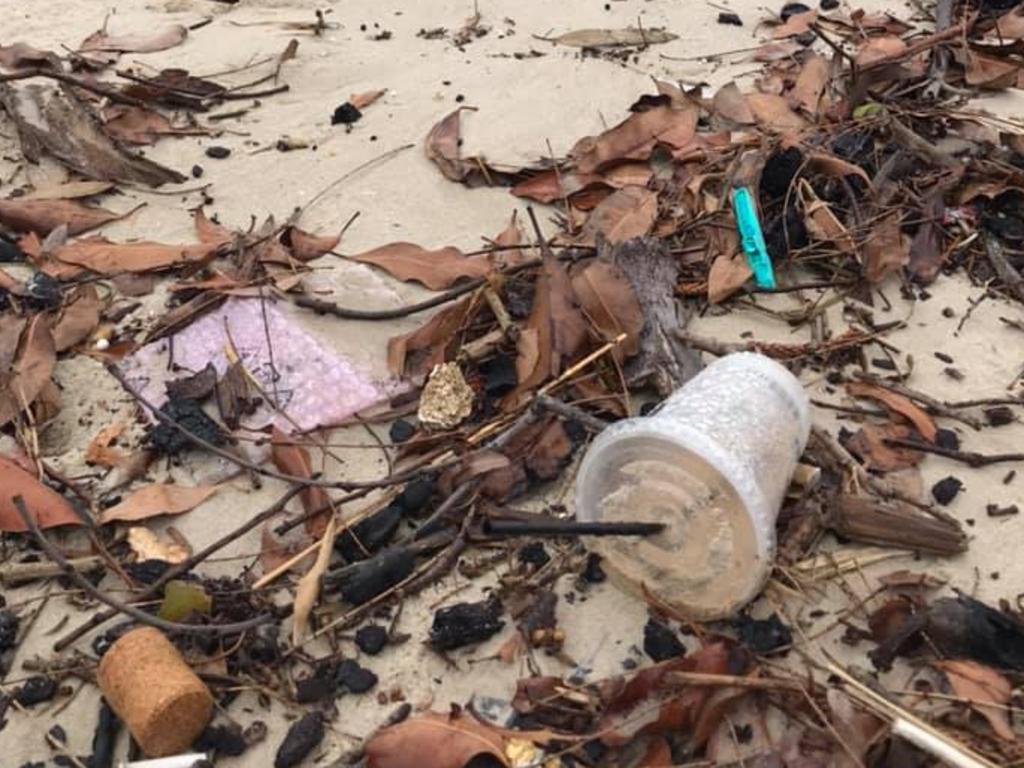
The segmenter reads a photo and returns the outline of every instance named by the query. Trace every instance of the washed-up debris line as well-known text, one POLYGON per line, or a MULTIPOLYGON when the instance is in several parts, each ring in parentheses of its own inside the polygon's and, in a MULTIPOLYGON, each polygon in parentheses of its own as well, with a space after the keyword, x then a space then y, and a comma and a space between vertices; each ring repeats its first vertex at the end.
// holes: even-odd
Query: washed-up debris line
MULTIPOLYGON (((922 572, 896 571, 837 623, 876 671, 909 657, 919 670, 913 691, 884 689, 876 674, 841 667, 783 613, 698 625, 650 600, 651 619, 635 638, 651 662, 601 681, 577 676, 556 617, 555 579, 574 572, 582 589, 607 588, 600 560, 581 545, 579 525, 555 505, 542 516, 509 503, 570 475, 585 444, 610 422, 643 412, 697 373, 702 357, 750 349, 825 379, 855 420, 836 435, 816 426, 780 518, 775 588, 800 591, 805 583, 862 567, 835 540, 949 557, 969 547, 961 522, 944 511, 965 482, 949 475, 921 499, 898 481, 933 454, 973 467, 1020 462, 1024 454, 964 451, 951 422, 986 431, 1019 419, 1024 381, 1000 382, 1001 396, 962 403, 911 388, 886 336, 902 324, 876 322, 870 307, 894 290, 913 300, 955 272, 986 288, 985 299, 1024 303, 1024 125, 977 110, 974 97, 1023 85, 1024 11, 984 0, 978 6, 938 0, 933 24, 792 2, 757 28, 771 40, 741 54, 762 66, 750 89, 731 82, 713 91, 665 82, 632 100, 624 120, 598 135, 579 138, 568 155, 514 168, 462 153, 461 120, 486 121, 489 115, 460 108, 437 122, 423 148, 444 178, 469 186, 506 186, 516 198, 549 208, 516 215, 477 252, 399 242, 344 256, 439 293, 424 302, 397 308, 344 307, 304 290, 310 263, 341 248, 343 229, 323 236, 299 228, 303 210, 243 230, 193 210, 197 243, 115 242, 89 232, 133 214, 105 208, 121 186, 182 184, 188 177, 133 150, 171 136, 220 137, 223 123, 283 90, 298 43, 223 80, 174 69, 142 73, 124 65, 123 53, 170 50, 204 33, 176 26, 136 35, 98 31, 62 55, 19 42, 0 47, 0 103, 28 164, 47 157, 67 167, 73 180, 49 189, 20 188, 0 202, 0 317, 0 531, 4 531, 3 585, 58 577, 88 611, 57 632, 54 654, 13 684, 9 659, 32 625, 29 606, 0 600, 0 723, 68 693, 70 680, 116 686, 102 659, 144 652, 140 626, 202 705, 243 684, 302 707, 276 751, 275 766, 296 766, 317 752, 341 694, 401 702, 400 693, 375 691, 389 648, 408 639, 379 613, 455 570, 471 578, 510 562, 484 599, 441 604, 422 642, 449 659, 495 635, 504 639, 494 665, 547 654, 566 662, 566 677, 525 676, 508 696, 514 716, 496 723, 468 702, 449 711, 415 711, 407 701, 352 757, 377 768, 406 765, 410 754, 428 768, 460 768, 484 758, 505 766, 731 764, 807 766, 1008 765, 1024 758, 1013 720, 1024 663, 1024 624, 1016 605, 988 606, 922 572), (266 309, 286 303, 345 322, 393 319, 433 310, 417 329, 390 339, 386 352, 396 389, 367 388, 349 410, 365 423, 389 424, 389 474, 367 481, 319 475, 322 431, 346 420, 318 402, 281 400, 272 347, 287 345, 291 331, 272 332, 266 309), (73 354, 96 358, 136 401, 142 429, 117 421, 100 429, 84 453, 102 479, 72 480, 38 455, 38 433, 61 407, 53 373, 73 354), (228 461, 249 477, 283 479, 289 488, 276 502, 210 543, 153 532, 145 521, 197 509, 218 487, 149 483, 145 471, 157 461, 195 462, 205 455, 228 461), (136 355, 217 312, 250 312, 265 324, 266 347, 212 341, 219 354, 149 390, 136 355), (782 318, 813 337, 802 343, 725 342, 688 332, 686 319, 711 307, 759 306, 778 292, 807 298, 782 318), (203 575, 204 561, 255 528, 262 532, 260 564, 228 578, 203 575), (158 275, 175 297, 165 314, 143 327, 123 301, 151 292, 158 275), (319 642, 353 628, 360 658, 319 642), (81 532, 80 545, 60 549, 51 539, 56 528, 81 532), (826 327, 824 310, 843 305, 844 329, 826 327)), ((175 725, 134 710, 132 691, 119 690, 101 710, 90 765, 108 765, 121 719, 153 745, 175 725)), ((539 42, 611 58, 676 39, 670 31, 632 28, 539 36, 539 42)), ((191 747, 214 757, 242 755, 267 729, 214 719, 191 747)), ((341 101, 329 122, 352 127, 386 91, 377 90, 341 101)), ((466 46, 489 31, 477 12, 454 34, 425 30, 421 36, 466 46)), ((220 139, 205 150, 211 161, 232 161, 220 139)), ((49 732, 48 748, 66 756, 62 732, 49 732)), ((329 33, 322 13, 300 31, 329 33)), ((288 138, 276 150, 302 149, 305 143, 288 138)), ((753 23, 724 11, 720 23, 753 23)), ((1017 512, 992 504, 993 518, 1017 512)))

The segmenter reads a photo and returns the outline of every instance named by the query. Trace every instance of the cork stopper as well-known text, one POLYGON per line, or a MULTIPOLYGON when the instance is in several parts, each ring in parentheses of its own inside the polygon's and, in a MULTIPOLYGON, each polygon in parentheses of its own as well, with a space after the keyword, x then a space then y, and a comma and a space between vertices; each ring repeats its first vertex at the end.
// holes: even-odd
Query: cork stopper
POLYGON ((174 646, 158 629, 143 627, 128 632, 114 643, 101 660, 98 672, 98 682, 105 698, 121 720, 125 723, 145 754, 150 757, 161 757, 180 753, 191 745, 207 724, 212 714, 213 700, 209 690, 190 668, 174 646))

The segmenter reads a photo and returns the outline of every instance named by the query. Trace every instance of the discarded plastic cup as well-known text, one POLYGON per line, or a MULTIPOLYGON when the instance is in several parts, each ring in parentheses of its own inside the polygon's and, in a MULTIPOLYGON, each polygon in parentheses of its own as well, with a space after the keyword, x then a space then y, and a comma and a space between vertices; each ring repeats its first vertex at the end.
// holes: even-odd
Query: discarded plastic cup
POLYGON ((589 546, 603 556, 616 581, 631 591, 646 591, 671 608, 697 621, 729 616, 756 597, 770 573, 775 547, 775 521, 793 471, 806 445, 810 428, 809 401, 798 380, 784 367, 767 357, 756 353, 738 353, 719 358, 673 394, 650 416, 625 420, 605 429, 596 439, 583 460, 576 486, 577 519, 588 521, 647 521, 667 524, 662 533, 639 540, 615 537, 590 540, 589 546))

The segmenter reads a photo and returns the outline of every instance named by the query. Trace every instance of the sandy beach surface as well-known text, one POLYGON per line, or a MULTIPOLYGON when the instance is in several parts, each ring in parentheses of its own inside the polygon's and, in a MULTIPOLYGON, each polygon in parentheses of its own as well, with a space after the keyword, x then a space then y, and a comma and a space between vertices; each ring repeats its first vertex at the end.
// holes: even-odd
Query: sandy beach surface
MULTIPOLYGON (((115 5, 97 0, 22 0, 3 8, 0 43, 22 41, 42 49, 72 47, 104 24, 118 33, 213 19, 176 48, 154 54, 126 54, 121 66, 180 67, 199 75, 223 72, 281 52, 292 38, 300 41, 296 57, 282 66, 280 79, 291 87, 223 125, 220 136, 167 138, 145 149, 145 155, 184 172, 200 164, 204 175, 179 186, 185 191, 208 184, 206 212, 239 229, 272 216, 280 222, 345 174, 352 174, 305 209, 300 222, 308 231, 337 231, 358 212, 338 248, 353 253, 396 240, 472 250, 500 232, 523 203, 501 188, 470 189, 445 179, 423 154, 423 140, 433 124, 459 105, 465 106, 463 151, 513 166, 566 153, 577 139, 620 121, 638 95, 651 91, 652 78, 717 86, 760 69, 739 52, 716 64, 681 59, 755 46, 764 36, 755 30, 762 3, 730 0, 744 27, 720 26, 712 4, 674 0, 477 1, 487 33, 461 47, 417 34, 439 26, 457 30, 473 12, 472 1, 242 0, 234 6, 206 0, 153 0, 115 5), (573 29, 630 26, 639 22, 647 29, 664 28, 679 38, 616 63, 542 40, 573 29), (387 91, 351 128, 331 125, 331 113, 351 95, 386 87, 387 91), (263 151, 285 136, 304 140, 314 147, 291 152, 263 151), (291 22, 312 23, 319 8, 329 26, 320 36, 288 27, 291 22), (227 159, 209 159, 204 150, 214 144, 232 149, 227 159)), ((966 486, 946 510, 967 524, 969 552, 948 560, 893 556, 836 581, 823 581, 807 596, 773 589, 753 608, 757 616, 780 610, 809 637, 834 623, 837 612, 874 589, 876 575, 906 567, 929 572, 986 601, 1016 600, 1024 582, 1024 562, 1019 555, 1024 516, 989 517, 985 505, 1024 504, 1024 474, 1004 484, 1010 464, 972 469, 932 455, 920 465, 920 495, 952 473, 966 486)), ((1020 307, 984 296, 986 288, 956 275, 939 277, 925 301, 903 301, 896 281, 882 287, 889 304, 875 305, 875 321, 904 320, 906 327, 887 335, 899 367, 912 370, 907 384, 949 401, 1002 395, 1024 367, 1024 335, 1000 319, 1024 320, 1020 307), (943 372, 951 364, 964 374, 960 381, 943 372)), ((407 702, 444 711, 450 703, 509 699, 526 666, 491 659, 506 636, 442 658, 423 643, 433 610, 449 601, 472 599, 493 583, 494 573, 472 581, 454 573, 406 603, 396 624, 409 640, 365 662, 380 678, 377 692, 399 691, 407 702)), ((591 680, 620 671, 627 658, 639 661, 646 605, 606 583, 579 592, 571 577, 559 584, 559 618, 567 636, 565 651, 591 680)), ((83 450, 101 426, 133 415, 135 403, 97 362, 79 354, 57 366, 64 408, 41 436, 43 455, 71 477, 87 473, 83 450)), ((98 709, 97 688, 69 678, 76 696, 25 712, 10 711, 0 735, 0 766, 53 760, 43 734, 56 722, 64 727, 72 755, 88 754, 98 709)), ((342 321, 283 306, 303 327, 374 380, 386 381, 386 339, 421 324, 426 314, 385 322, 342 321)), ((111 238, 193 243, 191 209, 203 203, 203 191, 169 194, 127 189, 108 204, 117 212, 144 205, 136 214, 100 230, 111 238)), ((430 294, 367 266, 326 255, 306 280, 339 305, 368 308, 396 307, 430 294)), ((275 500, 285 486, 267 479, 258 490, 236 475, 210 500, 180 517, 150 523, 156 531, 173 524, 193 546, 201 546, 275 500)), ((397 704, 373 695, 339 697, 317 765, 329 766, 382 723, 397 704)), ((239 758, 218 760, 218 765, 268 766, 297 709, 245 690, 219 717, 245 725, 263 719, 269 736, 239 758)), ((734 306, 694 319, 690 330, 724 340, 808 340, 808 334, 753 306, 734 306)), ((44 602, 1 685, 6 691, 27 675, 24 663, 51 656, 53 639, 88 615, 58 594, 44 602)), ((388 467, 362 426, 332 431, 332 441, 346 444, 322 468, 326 475, 356 479, 381 477, 388 467)), ((21 167, 13 128, 0 116, 0 197, 10 185, 61 181, 66 173, 54 164, 21 167)), ((981 432, 942 417, 939 424, 958 433, 964 450, 1010 452, 1024 446, 1024 423, 981 432)), ((194 484, 224 479, 229 467, 215 460, 188 460, 180 466, 154 465, 149 477, 194 484)), ((205 573, 233 575, 260 550, 259 530, 241 538, 204 566, 205 573)), ((813 641, 839 657, 863 665, 865 649, 843 645, 841 625, 813 641)), ((803 382, 812 398, 842 403, 823 379, 807 376, 803 382)), ((537 509, 553 499, 571 503, 571 487, 560 483, 528 502, 537 509)), ((1011 115, 1018 113, 1020 90, 981 105, 1011 115)), ((4 589, 8 605, 39 598, 39 586, 4 589)), ((836 432, 843 413, 815 407, 814 422, 836 432)), ((545 674, 568 675, 573 669, 541 653, 536 662, 545 674)), ((798 299, 780 294, 758 304, 779 311, 799 308, 798 299)), ((141 299, 151 318, 162 312, 165 291, 141 299)), ((253 76, 242 70, 221 79, 240 86, 253 76)), ((832 328, 844 327, 839 307, 832 308, 832 328)), ((357 655, 351 641, 342 639, 342 649, 357 655)), ((313 656, 329 648, 312 643, 313 656)), ((869 11, 889 7, 871 0, 869 11)))

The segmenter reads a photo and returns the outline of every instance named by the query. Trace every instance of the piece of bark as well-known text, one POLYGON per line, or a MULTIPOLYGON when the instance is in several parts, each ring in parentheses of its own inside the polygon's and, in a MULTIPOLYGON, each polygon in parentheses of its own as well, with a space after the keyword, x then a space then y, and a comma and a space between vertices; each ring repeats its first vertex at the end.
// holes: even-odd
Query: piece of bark
POLYGON ((631 284, 644 314, 644 327, 640 335, 638 355, 626 366, 626 377, 632 383, 650 378, 660 394, 667 395, 694 376, 701 368, 699 353, 689 348, 677 337, 676 332, 687 325, 690 314, 680 307, 674 296, 674 289, 678 281, 678 266, 656 239, 638 238, 612 246, 603 241, 598 244, 599 258, 609 261, 620 268, 631 284))
POLYGON ((77 97, 71 87, 62 85, 58 88, 30 85, 20 88, 0 84, 0 102, 16 126, 24 156, 29 162, 37 163, 44 154, 50 155, 72 170, 92 179, 135 182, 155 187, 167 183, 186 182, 187 176, 127 150, 103 131, 100 122, 87 104, 77 97))
POLYGON ((907 503, 894 500, 883 500, 866 496, 843 494, 837 498, 828 517, 827 523, 838 534, 857 541, 884 546, 895 547, 949 556, 967 550, 967 538, 959 524, 926 516, 907 503))

